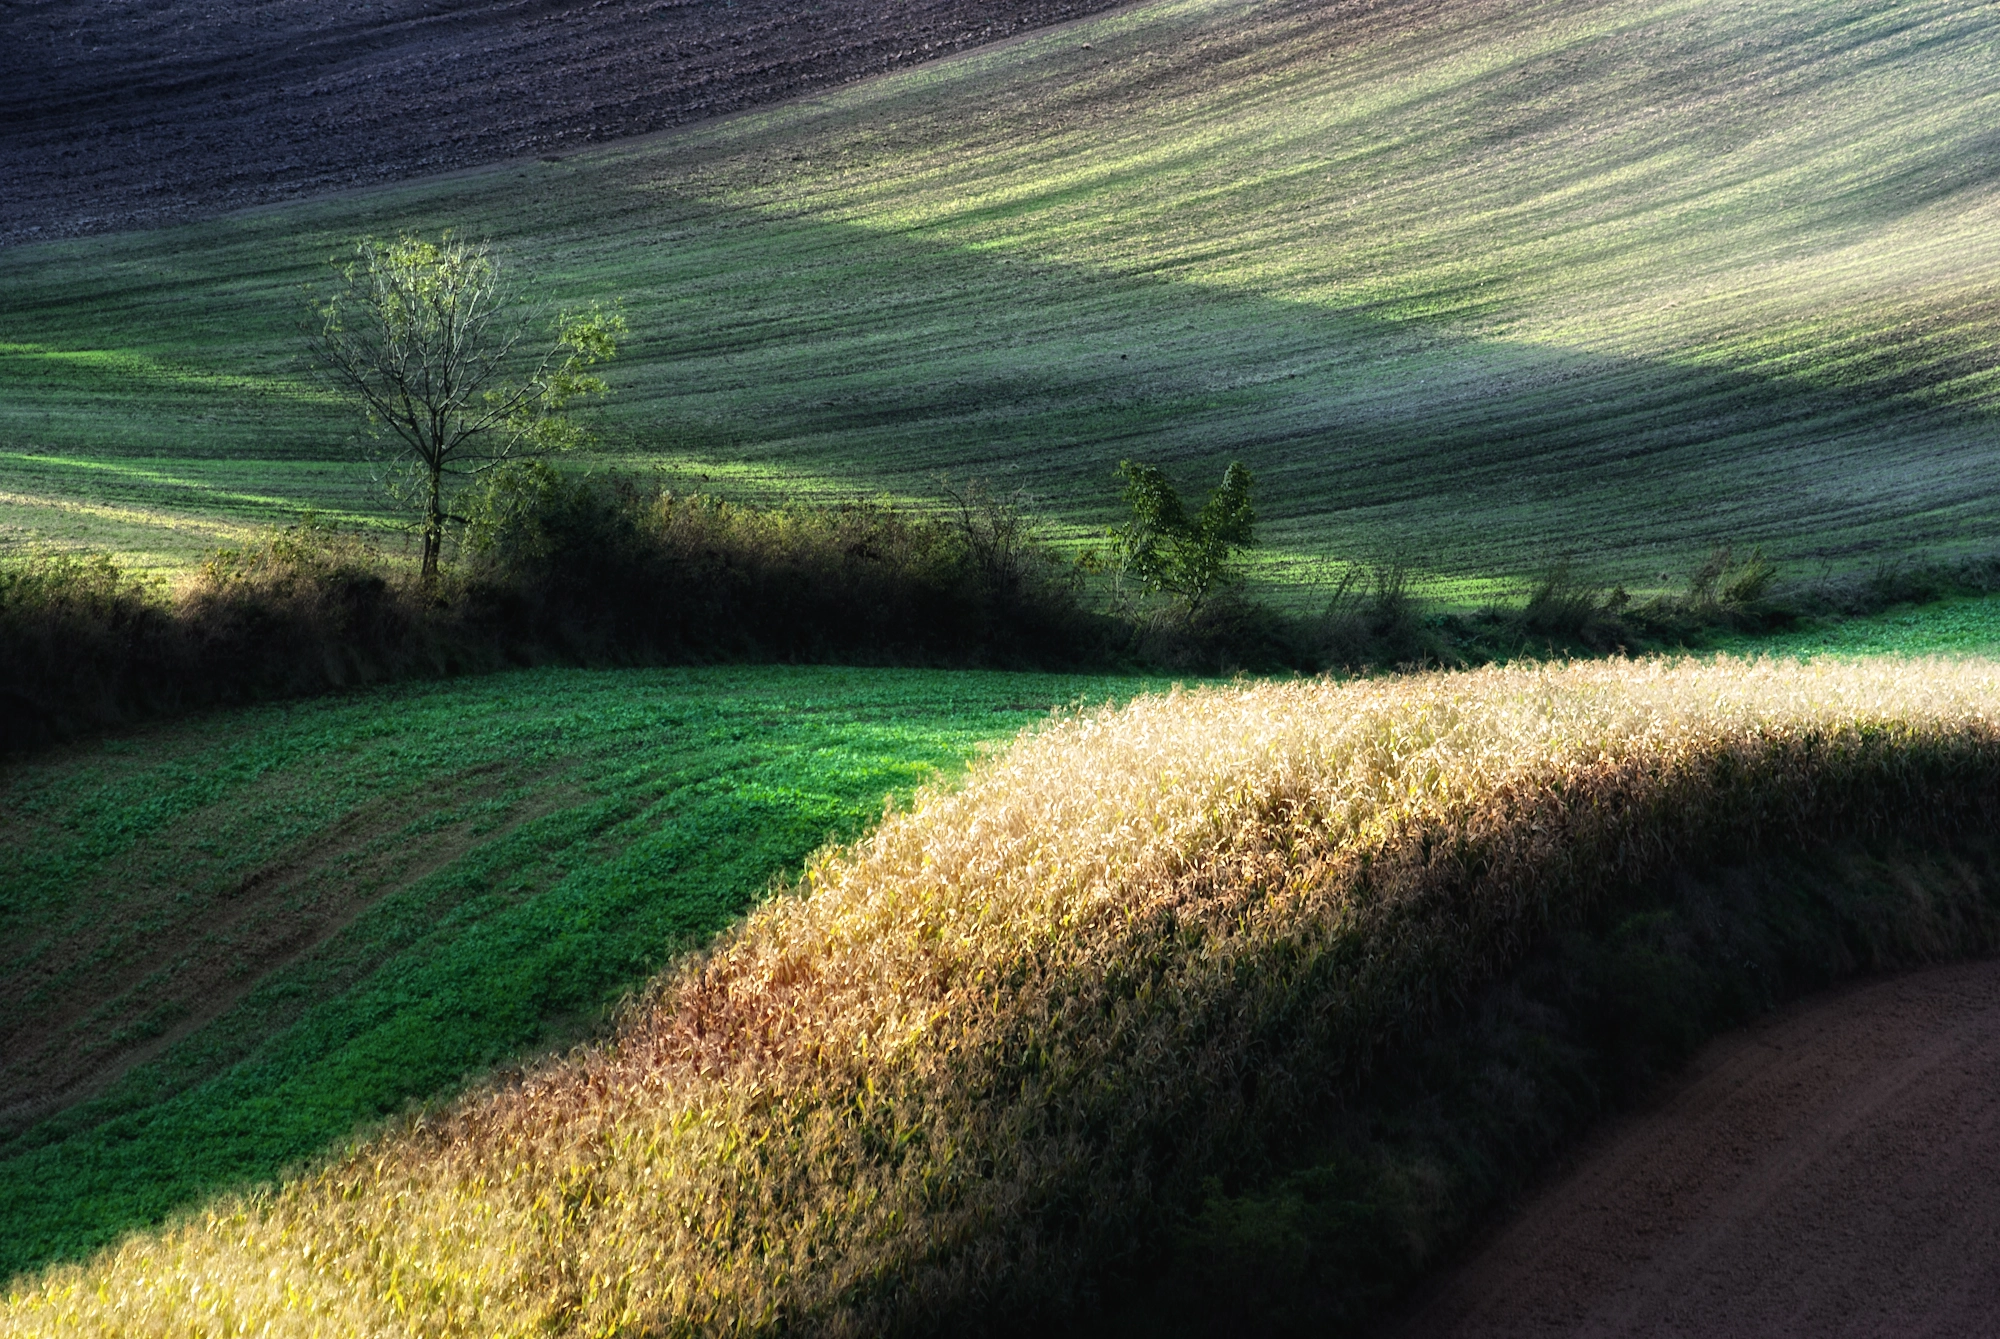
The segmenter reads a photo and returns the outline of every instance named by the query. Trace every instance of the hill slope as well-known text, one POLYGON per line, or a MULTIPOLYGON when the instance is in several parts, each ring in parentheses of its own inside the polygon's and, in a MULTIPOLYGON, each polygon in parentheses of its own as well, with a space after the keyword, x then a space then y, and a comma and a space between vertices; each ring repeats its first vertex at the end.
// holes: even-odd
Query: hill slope
POLYGON ((1532 568, 1567 550, 1642 584, 1715 541, 1762 542, 1798 565, 1977 543, 1994 529, 1995 310, 2000 308, 2000 15, 1951 0, 1595 0, 1366 4, 1167 0, 779 108, 579 155, 236 216, 210 225, 1 252, 1 486, 18 529, 110 541, 173 562, 189 518, 219 531, 311 502, 359 513, 380 508, 340 446, 350 426, 297 372, 299 285, 358 233, 455 225, 495 238, 560 301, 625 294, 636 334, 606 426, 615 457, 789 490, 872 488, 926 494, 938 470, 981 473, 1043 491, 1066 520, 1095 525, 1111 515, 1116 459, 1142 454, 1203 480, 1234 455, 1257 470, 1281 557, 1402 555, 1440 578, 1468 581, 1532 568))
MULTIPOLYGON (((1336 683, 1245 684, 1140 697, 1124 708, 1060 717, 808 868, 800 896, 772 899, 704 953, 661 975, 611 1038, 391 1129, 264 1196, 217 1198, 171 1227, 18 1284, 0 1308, 0 1334, 897 1335, 1047 1333, 1117 1263, 1149 1260, 1180 1212, 1257 1176, 1340 1110, 1376 1061, 1415 1051, 1455 1007, 1634 894, 1715 860, 1801 856, 1859 836, 1934 847, 1990 831, 2000 806, 1999 678, 1993 663, 1926 661, 1801 665, 1718 661, 1529 667, 1336 683)), ((1754 980, 1728 992, 1750 1008, 1811 957, 1837 972, 1985 953, 2000 941, 2000 900, 1986 858, 1857 897, 1753 880, 1719 889, 1680 944, 1654 938, 1660 915, 1635 915, 1626 970, 1570 1001, 1614 1020, 1655 999, 1666 1036, 1712 1027, 1704 958, 1754 980)), ((1465 1150, 1319 1183, 1343 1266, 1323 1280, 1332 1315, 1421 1266, 1463 1214, 1465 1150)), ((1515 1124, 1532 1148, 1536 1109, 1588 1102, 1587 1086, 1501 1083, 1467 1132, 1515 1124)), ((1468 1072, 1562 1054, 1553 1046, 1475 1049, 1468 1072)), ((1298 1253, 1283 1232, 1236 1238, 1273 1264, 1298 1253)))
POLYGON ((506 1057, 573 1039, 612 1000, 743 912, 825 840, 861 831, 897 798, 1065 701, 1136 693, 1144 682, 1033 675, 769 667, 622 671, 535 670, 222 713, 13 765, 0 777, 0 1280, 54 1258, 77 1257, 227 1187, 269 1179, 404 1105, 450 1091, 506 1057))
POLYGON ((35 0, 7 15, 9 39, 0 50, 0 242, 140 226, 362 182, 401 178, 626 136, 765 103, 1106 7, 1106 0, 1019 0, 974 6, 959 0, 906 0, 889 6, 841 0, 804 7, 777 0, 660 3, 656 0, 380 0, 365 7, 317 0, 35 0))

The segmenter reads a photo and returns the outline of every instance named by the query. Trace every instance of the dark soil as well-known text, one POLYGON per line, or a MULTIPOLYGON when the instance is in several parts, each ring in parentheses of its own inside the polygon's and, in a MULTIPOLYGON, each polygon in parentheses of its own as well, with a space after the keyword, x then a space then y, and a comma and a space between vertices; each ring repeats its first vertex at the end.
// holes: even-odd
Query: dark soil
POLYGON ((175 0, 0 0, 0 244, 152 225, 338 188, 563 151, 769 103, 1114 7, 1115 0, 175 0))

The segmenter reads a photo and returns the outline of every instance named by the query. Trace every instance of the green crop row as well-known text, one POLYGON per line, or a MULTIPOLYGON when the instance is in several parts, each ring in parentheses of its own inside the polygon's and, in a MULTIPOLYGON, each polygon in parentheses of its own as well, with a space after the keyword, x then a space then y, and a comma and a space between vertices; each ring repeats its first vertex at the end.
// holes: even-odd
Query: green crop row
POLYGON ((729 922, 824 842, 855 836, 891 802, 1061 704, 1130 696, 1143 681, 1039 675, 769 668, 620 671, 536 670, 217 714, 12 765, 0 777, 0 1078, 0 1275, 85 1252, 225 1187, 269 1178, 412 1102, 440 1096, 493 1064, 583 1036, 620 994, 729 922))

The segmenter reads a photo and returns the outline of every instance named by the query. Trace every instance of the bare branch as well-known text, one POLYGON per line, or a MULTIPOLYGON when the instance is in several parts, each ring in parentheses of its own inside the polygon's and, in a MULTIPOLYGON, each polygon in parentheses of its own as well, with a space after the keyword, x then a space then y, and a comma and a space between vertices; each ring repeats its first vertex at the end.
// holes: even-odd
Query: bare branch
POLYGON ((449 231, 435 242, 407 234, 388 242, 368 237, 358 242, 330 297, 316 306, 305 336, 322 382, 354 403, 368 420, 394 437, 398 451, 427 478, 421 497, 425 580, 435 579, 445 525, 458 519, 445 507, 445 479, 469 476, 513 456, 563 449, 581 435, 561 418, 568 403, 609 389, 589 368, 613 357, 625 327, 622 315, 597 310, 557 316, 550 340, 532 360, 517 356, 530 337, 535 313, 513 310, 491 247, 457 240, 449 231))

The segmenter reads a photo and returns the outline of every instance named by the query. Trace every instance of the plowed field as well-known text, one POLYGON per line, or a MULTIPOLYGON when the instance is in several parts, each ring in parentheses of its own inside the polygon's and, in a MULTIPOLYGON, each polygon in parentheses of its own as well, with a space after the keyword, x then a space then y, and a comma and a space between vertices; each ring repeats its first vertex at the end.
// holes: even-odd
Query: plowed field
POLYGON ((793 2, 784 0, 383 0, 365 4, 303 0, 31 0, 0 15, 0 243, 157 223, 364 182, 402 178, 628 136, 794 96, 1109 7, 1107 0, 930 0, 793 2))

